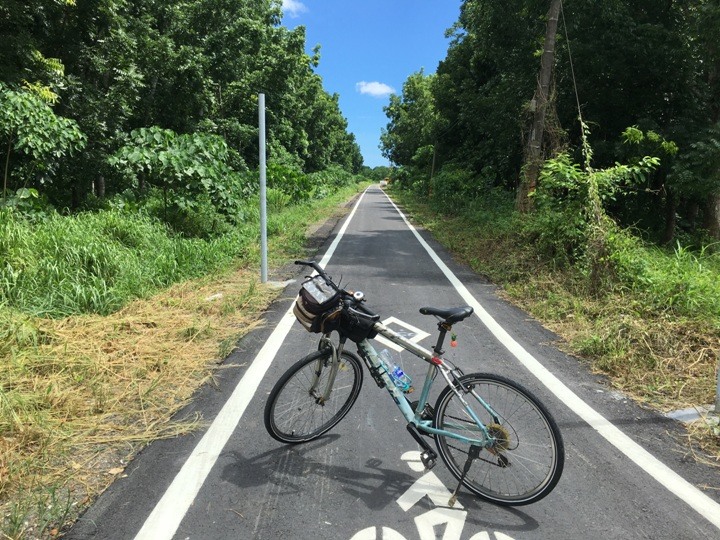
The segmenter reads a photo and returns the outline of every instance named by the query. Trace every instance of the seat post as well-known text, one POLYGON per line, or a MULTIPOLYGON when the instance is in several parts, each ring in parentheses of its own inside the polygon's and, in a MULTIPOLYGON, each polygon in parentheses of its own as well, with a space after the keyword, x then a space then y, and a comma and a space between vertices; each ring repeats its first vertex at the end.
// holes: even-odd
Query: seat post
POLYGON ((442 349, 445 337, 446 337, 446 333, 452 329, 452 326, 443 321, 438 323, 439 334, 437 342, 433 350, 439 356, 445 353, 442 349))

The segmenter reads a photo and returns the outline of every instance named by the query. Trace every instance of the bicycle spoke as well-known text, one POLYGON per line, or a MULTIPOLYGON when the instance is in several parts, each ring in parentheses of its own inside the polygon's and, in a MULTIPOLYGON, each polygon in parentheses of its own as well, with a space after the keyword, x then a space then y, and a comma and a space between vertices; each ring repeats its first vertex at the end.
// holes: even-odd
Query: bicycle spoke
MULTIPOLYGON (((468 402, 476 405, 475 412, 484 423, 490 437, 479 456, 473 460, 466 474, 462 476, 470 447, 468 443, 448 436, 436 435, 436 440, 441 456, 455 476, 462 479, 463 484, 479 496, 500 504, 526 504, 542 497, 554 487, 562 468, 561 441, 555 427, 544 410, 514 383, 503 378, 487 375, 469 375, 464 377, 472 392, 463 395, 468 402)), ((436 406, 436 427, 470 439, 476 438, 481 431, 457 395, 450 390, 446 390, 440 397, 436 406)))
POLYGON ((331 389, 327 389, 333 373, 331 350, 324 349, 310 355, 293 366, 278 382, 272 391, 265 408, 265 422, 268 432, 275 438, 283 442, 303 442, 311 440, 321 435, 337 423, 347 413, 357 397, 362 381, 362 371, 360 360, 348 353, 343 353, 342 365, 336 371, 331 389))

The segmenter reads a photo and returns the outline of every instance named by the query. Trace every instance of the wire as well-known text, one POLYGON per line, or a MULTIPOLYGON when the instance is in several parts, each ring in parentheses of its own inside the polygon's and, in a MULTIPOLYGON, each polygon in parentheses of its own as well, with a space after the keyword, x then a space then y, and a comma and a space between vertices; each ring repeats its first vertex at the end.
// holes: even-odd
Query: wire
POLYGON ((592 160, 592 149, 589 143, 588 136, 588 127, 583 120, 581 107, 577 85, 569 38, 566 21, 564 13, 564 8, 563 1, 560 0, 560 8, 567 47, 571 73, 578 112, 578 118, 580 125, 580 132, 582 144, 582 154, 585 160, 585 168, 588 172, 592 170, 591 162, 592 160))
POLYGON ((567 47, 572 78, 577 107, 578 109, 578 117, 582 124, 582 114, 575 74, 574 65, 572 57, 570 43, 564 11, 564 6, 562 0, 560 0, 560 6, 563 25, 567 47))

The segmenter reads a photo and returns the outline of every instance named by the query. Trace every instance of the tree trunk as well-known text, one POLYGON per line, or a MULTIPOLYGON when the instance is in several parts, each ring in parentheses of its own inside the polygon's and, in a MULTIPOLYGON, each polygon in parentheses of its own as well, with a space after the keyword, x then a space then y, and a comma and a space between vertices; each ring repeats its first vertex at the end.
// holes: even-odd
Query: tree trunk
POLYGON ((95 188, 95 194, 99 199, 103 199, 105 196, 106 186, 105 179, 103 175, 99 175, 96 180, 94 188, 95 188))
POLYGON ((535 106, 534 111, 533 125, 528 140, 525 161, 521 175, 521 181, 516 200, 516 206, 520 212, 528 212, 532 206, 529 196, 536 188, 540 169, 542 164, 542 147, 545 124, 545 117, 550 91, 554 60, 555 45, 559 14, 562 0, 552 0, 547 17, 548 18, 543 53, 541 59, 541 67, 534 99, 535 106))
POLYGON ((665 226, 661 242, 662 244, 667 245, 671 243, 674 239, 677 217, 677 200, 674 193, 670 190, 666 188, 665 215, 665 226))
POLYGON ((720 240, 720 192, 716 192, 710 195, 709 195, 705 205, 704 227, 708 232, 711 237, 717 240, 720 240))

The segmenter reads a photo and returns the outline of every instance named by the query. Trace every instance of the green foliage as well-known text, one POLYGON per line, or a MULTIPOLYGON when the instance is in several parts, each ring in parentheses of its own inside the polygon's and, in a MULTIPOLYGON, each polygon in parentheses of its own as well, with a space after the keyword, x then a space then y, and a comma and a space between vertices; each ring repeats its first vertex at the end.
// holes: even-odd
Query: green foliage
POLYGON ((289 197, 292 204, 296 204, 308 200, 312 194, 312 190, 310 180, 301 170, 289 166, 285 166, 274 163, 269 163, 267 167, 267 186, 278 190, 284 193, 289 197))
POLYGON ((720 123, 712 127, 699 132, 695 141, 691 143, 687 149, 679 155, 669 176, 671 182, 685 193, 689 193, 694 198, 701 199, 707 196, 720 191, 720 123))
POLYGON ((435 202, 442 208, 451 211, 455 208, 466 206, 481 195, 484 187, 479 178, 471 172, 465 169, 447 166, 430 180, 431 199, 435 202))
POLYGON ((236 219, 231 221, 229 217, 221 213, 206 194, 197 195, 191 199, 192 204, 174 204, 169 207, 165 198, 160 190, 154 189, 151 194, 143 201, 142 210, 151 217, 167 225, 171 231, 187 238, 196 238, 208 240, 222 236, 231 230, 233 223, 240 223, 237 219, 239 212, 234 215, 236 219))
POLYGON ((433 96, 438 115, 436 140, 437 146, 437 168, 449 162, 462 163, 465 168, 478 172, 485 168, 494 173, 493 184, 512 189, 522 162, 522 139, 519 135, 523 134, 530 119, 527 104, 532 97, 536 84, 539 61, 533 56, 544 33, 544 19, 548 4, 525 0, 513 0, 503 3, 469 0, 462 3, 459 21, 448 33, 452 38, 446 57, 439 65, 433 90, 433 96))
POLYGON ((309 181, 313 190, 313 198, 319 199, 323 198, 339 189, 347 187, 356 184, 360 178, 352 174, 345 169, 338 166, 334 166, 322 171, 309 174, 309 181))
POLYGON ((3 200, 5 198, 10 179, 10 163, 14 153, 20 154, 24 160, 19 164, 20 172, 14 184, 22 187, 39 176, 41 184, 52 180, 52 176, 61 160, 65 159, 83 148, 87 139, 73 120, 57 116, 49 106, 32 92, 12 90, 0 82, 0 137, 2 137, 0 151, 4 158, 3 200))
POLYGON ((435 79, 434 75, 425 76, 422 70, 409 76, 403 85, 402 95, 398 96, 394 94, 390 97, 390 104, 383 108, 390 122, 381 134, 381 149, 384 156, 397 165, 412 165, 427 169, 429 174, 434 149, 433 145, 437 121, 434 99, 431 89, 435 79))
POLYGON ((134 130, 129 140, 110 160, 111 165, 132 176, 138 188, 144 182, 161 189, 163 193, 163 214, 166 220, 191 236, 199 233, 191 223, 208 218, 207 228, 221 232, 224 228, 211 210, 213 205, 223 215, 233 217, 237 209, 252 190, 243 176, 229 166, 230 154, 224 140, 218 136, 199 133, 178 135, 171 131, 154 127, 134 130))
POLYGON ((41 199, 37 190, 33 188, 20 188, 13 194, 6 196, 0 203, 0 208, 7 207, 14 208, 27 216, 34 216, 43 217, 48 211, 45 202, 41 199))
MULTIPOLYGON (((634 165, 617 164, 610 168, 586 172, 565 153, 556 158, 546 161, 540 175, 539 187, 534 194, 536 213, 527 220, 524 230, 537 244, 539 250, 560 265, 566 265, 584 258, 591 265, 598 263, 598 258, 607 257, 603 247, 600 254, 590 249, 594 234, 599 234, 604 237, 616 229, 613 223, 605 217, 604 206, 617 199, 620 194, 629 187, 642 183, 650 172, 659 165, 659 158, 643 157, 634 165)), ((605 240, 594 238, 604 244, 605 240)))
MULTIPOLYGON (((363 164, 360 150, 339 108, 339 96, 328 94, 318 73, 319 47, 308 55, 305 45, 305 29, 301 26, 291 30, 281 25, 282 11, 278 2, 267 0, 200 0, 192 3, 179 0, 130 2, 114 0, 75 3, 33 0, 11 3, 3 12, 7 22, 0 27, 0 80, 17 87, 33 88, 27 95, 42 95, 56 103, 56 115, 74 120, 89 141, 83 154, 66 154, 56 168, 52 186, 40 184, 35 170, 22 170, 28 160, 13 159, 13 171, 18 179, 10 188, 33 187, 52 204, 74 210, 83 207, 88 198, 102 199, 127 190, 127 177, 107 162, 126 146, 163 151, 168 158, 188 167, 172 170, 164 180, 152 177, 157 169, 171 167, 166 163, 151 163, 147 156, 134 160, 127 154, 123 170, 135 176, 144 165, 154 164, 153 171, 143 170, 148 182, 166 188, 170 205, 188 207, 195 196, 205 192, 228 216, 242 211, 242 201, 236 200, 244 185, 228 187, 209 171, 187 171, 195 165, 181 162, 194 153, 189 147, 194 141, 174 141, 174 146, 155 148, 145 140, 135 139, 139 129, 170 130, 179 137, 203 133, 223 138, 229 156, 219 160, 239 173, 258 166, 257 95, 260 90, 266 94, 269 157, 284 165, 293 165, 304 173, 317 172, 335 165, 355 174, 363 164), (181 186, 209 181, 211 185, 189 190, 181 186)), ((39 160, 43 166, 52 160, 39 160)))
MULTIPOLYGON (((594 149, 594 162, 598 169, 614 169, 617 162, 635 165, 646 155, 658 156, 663 161, 619 201, 613 202, 611 192, 603 204, 605 213, 623 226, 636 226, 644 235, 661 243, 671 242, 677 227, 680 235, 696 232, 700 223, 720 239, 720 219, 713 209, 720 190, 717 125, 720 120, 719 79, 720 57, 716 43, 720 25, 720 10, 715 2, 704 0, 695 3, 613 0, 606 2, 580 0, 565 6, 558 30, 554 69, 542 149, 544 156, 553 156, 562 151, 581 154, 586 128, 577 129, 579 108, 594 130, 587 143, 594 149), (621 140, 615 136, 629 125, 621 140)), ((524 154, 533 119, 535 92, 549 4, 532 0, 512 0, 500 3, 483 0, 464 0, 457 23, 447 32, 452 41, 432 80, 416 73, 407 78, 401 96, 392 96, 385 110, 389 123, 381 138, 383 151, 393 162, 416 170, 410 174, 419 178, 435 162, 435 171, 454 163, 509 191, 514 191, 523 172, 524 154)))
POLYGON ((367 166, 363 166, 360 172, 364 178, 370 179, 377 182, 390 178, 394 169, 384 166, 377 166, 373 168, 367 166))

